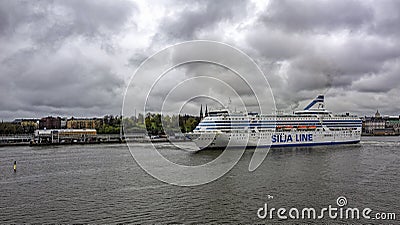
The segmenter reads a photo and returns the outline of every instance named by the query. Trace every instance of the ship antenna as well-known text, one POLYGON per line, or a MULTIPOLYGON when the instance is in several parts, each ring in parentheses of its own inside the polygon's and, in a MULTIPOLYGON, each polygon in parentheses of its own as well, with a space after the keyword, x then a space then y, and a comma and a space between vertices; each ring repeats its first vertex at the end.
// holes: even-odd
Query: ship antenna
POLYGON ((228 99, 227 109, 230 109, 231 103, 232 102, 230 96, 228 99))

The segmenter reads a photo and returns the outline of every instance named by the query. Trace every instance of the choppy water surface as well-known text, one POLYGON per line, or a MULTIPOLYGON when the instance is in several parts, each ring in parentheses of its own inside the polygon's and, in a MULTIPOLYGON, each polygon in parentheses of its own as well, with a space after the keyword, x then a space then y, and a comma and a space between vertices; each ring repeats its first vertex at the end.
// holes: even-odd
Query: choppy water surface
MULTIPOLYGON (((190 223, 336 223, 371 223, 398 224, 400 215, 400 177, 400 146, 399 137, 372 137, 363 139, 360 145, 328 147, 273 149, 261 166, 251 173, 247 170, 254 149, 246 151, 239 163, 228 173, 218 180, 208 184, 194 187, 181 187, 169 185, 156 180, 141 169, 135 162, 126 145, 97 145, 41 147, 0 147, 0 223, 190 223), (256 211, 266 203, 271 207, 300 208, 308 207, 321 208, 329 205, 336 206, 336 199, 340 196, 346 196, 349 206, 361 208, 369 207, 375 212, 396 212, 397 221, 332 220, 328 218, 320 220, 299 220, 259 219, 256 211), (13 160, 17 160, 17 173, 12 172, 13 160)), ((158 144, 163 155, 179 163, 197 165, 207 162, 218 156, 222 152, 210 151, 200 152, 195 154, 183 151, 164 143, 158 144)), ((137 144, 136 148, 150 148, 149 144, 137 144)))

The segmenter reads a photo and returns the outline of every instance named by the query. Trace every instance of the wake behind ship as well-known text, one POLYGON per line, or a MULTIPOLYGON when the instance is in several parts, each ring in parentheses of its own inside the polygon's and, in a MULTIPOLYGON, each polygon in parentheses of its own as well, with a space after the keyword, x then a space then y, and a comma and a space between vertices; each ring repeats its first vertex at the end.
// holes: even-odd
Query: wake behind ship
POLYGON ((351 144, 360 142, 362 122, 357 116, 348 114, 336 115, 324 108, 324 95, 319 95, 303 110, 294 112, 293 114, 282 114, 260 115, 256 113, 230 113, 228 109, 212 111, 200 122, 193 132, 188 134, 187 137, 195 142, 200 149, 211 148, 240 147, 284 147, 307 146, 324 145, 351 144))

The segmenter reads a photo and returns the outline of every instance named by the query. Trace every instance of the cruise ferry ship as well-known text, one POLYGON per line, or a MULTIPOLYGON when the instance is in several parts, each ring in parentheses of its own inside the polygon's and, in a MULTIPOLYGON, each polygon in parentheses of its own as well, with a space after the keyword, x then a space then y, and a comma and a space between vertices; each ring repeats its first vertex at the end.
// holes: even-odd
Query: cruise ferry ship
POLYGON ((336 115, 324 108, 324 95, 319 95, 303 110, 288 114, 279 113, 268 115, 260 115, 257 113, 241 113, 231 112, 227 109, 211 111, 205 117, 192 132, 187 135, 189 139, 193 140, 200 149, 213 148, 238 147, 246 147, 250 148, 261 147, 284 147, 305 146, 324 145, 347 144, 352 144, 360 142, 362 126, 362 120, 356 116, 348 113, 340 115, 336 115))

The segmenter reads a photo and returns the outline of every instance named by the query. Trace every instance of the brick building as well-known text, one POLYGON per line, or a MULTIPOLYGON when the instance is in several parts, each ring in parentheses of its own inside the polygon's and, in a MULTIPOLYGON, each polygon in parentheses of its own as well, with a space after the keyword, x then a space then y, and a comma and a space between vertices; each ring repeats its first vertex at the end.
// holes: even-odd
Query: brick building
POLYGON ((60 129, 61 127, 61 119, 60 117, 56 117, 48 116, 49 117, 41 118, 39 121, 39 129, 60 129))

